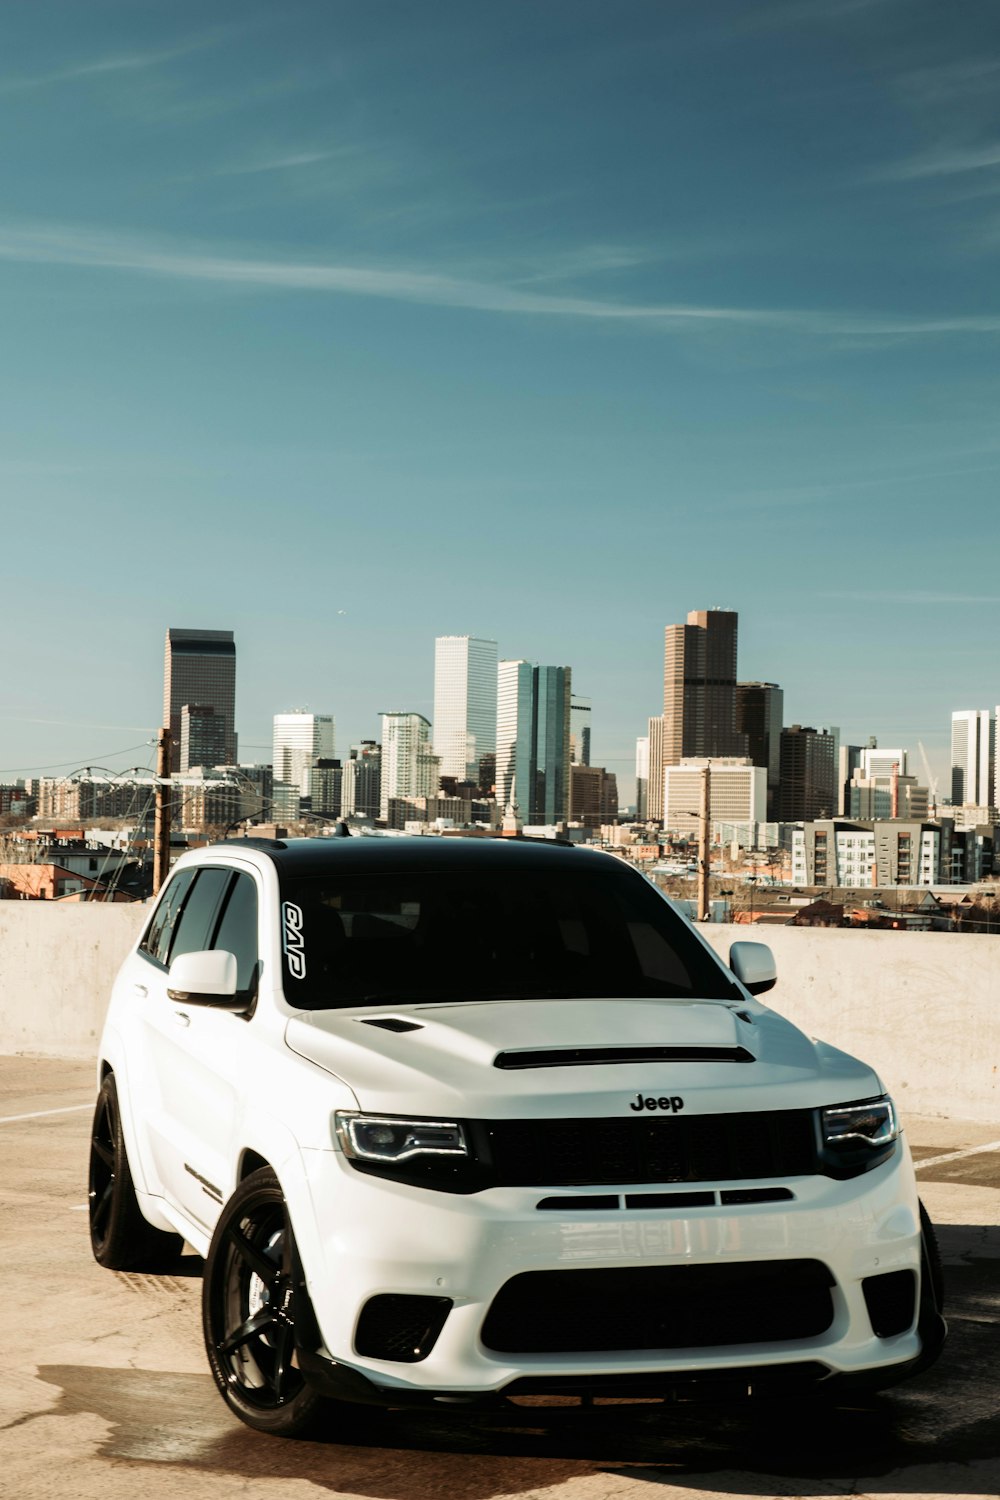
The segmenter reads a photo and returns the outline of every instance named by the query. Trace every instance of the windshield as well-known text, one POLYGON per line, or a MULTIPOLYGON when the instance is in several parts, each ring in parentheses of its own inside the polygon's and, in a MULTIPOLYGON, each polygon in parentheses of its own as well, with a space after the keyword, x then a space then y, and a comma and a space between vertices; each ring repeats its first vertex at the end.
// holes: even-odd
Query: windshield
POLYGON ((293 1007, 309 1009, 450 999, 477 1000, 646 996, 732 998, 739 992, 677 914, 643 879, 627 871, 495 871, 474 868, 461 871, 364 874, 286 878, 281 885, 285 996, 293 1007))

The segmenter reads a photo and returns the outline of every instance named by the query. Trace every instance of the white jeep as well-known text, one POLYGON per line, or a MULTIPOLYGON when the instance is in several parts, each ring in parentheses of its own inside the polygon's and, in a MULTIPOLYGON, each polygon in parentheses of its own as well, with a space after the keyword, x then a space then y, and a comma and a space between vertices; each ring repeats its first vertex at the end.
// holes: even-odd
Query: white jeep
POLYGON ((806 1036, 755 997, 775 983, 772 955, 758 943, 734 943, 728 968, 649 881, 610 855, 523 840, 350 838, 226 842, 182 857, 117 978, 102 1038, 89 1180, 93 1253, 104 1267, 155 1269, 188 1242, 204 1259, 204 1332, 209 1363, 221 1394, 237 1417, 260 1431, 294 1435, 333 1421, 346 1403, 458 1405, 528 1394, 712 1396, 890 1385, 933 1361, 944 1335, 939 1261, 898 1120, 878 1076, 862 1062, 806 1036))

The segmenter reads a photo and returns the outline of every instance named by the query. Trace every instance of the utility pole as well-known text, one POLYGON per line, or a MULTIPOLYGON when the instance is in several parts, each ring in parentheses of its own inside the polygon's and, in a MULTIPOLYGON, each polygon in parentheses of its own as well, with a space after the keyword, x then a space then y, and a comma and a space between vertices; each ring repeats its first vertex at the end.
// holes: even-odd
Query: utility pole
POLYGON ((709 836, 710 802, 710 769, 707 764, 701 771, 699 826, 698 889, 697 898, 697 917, 699 921, 707 921, 709 916, 709 886, 710 864, 709 836))
POLYGON ((170 758, 171 740, 169 727, 163 727, 157 733, 157 779, 154 826, 153 895, 157 895, 164 883, 169 869, 170 835, 170 758))

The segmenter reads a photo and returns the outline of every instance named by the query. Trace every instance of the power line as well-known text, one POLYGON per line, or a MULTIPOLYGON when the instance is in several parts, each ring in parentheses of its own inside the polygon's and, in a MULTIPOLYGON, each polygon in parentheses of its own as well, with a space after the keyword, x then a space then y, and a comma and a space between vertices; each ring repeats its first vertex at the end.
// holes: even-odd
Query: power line
MULTIPOLYGON (((0 776, 11 776, 20 775, 25 779, 34 779, 35 774, 47 770, 56 770, 75 765, 80 765, 79 757, 75 756, 73 760, 36 767, 26 773, 23 767, 9 768, 0 768, 0 776)), ((89 757, 88 764, 121 755, 133 753, 138 750, 145 749, 150 745, 148 740, 136 745, 105 752, 98 752, 89 757)))

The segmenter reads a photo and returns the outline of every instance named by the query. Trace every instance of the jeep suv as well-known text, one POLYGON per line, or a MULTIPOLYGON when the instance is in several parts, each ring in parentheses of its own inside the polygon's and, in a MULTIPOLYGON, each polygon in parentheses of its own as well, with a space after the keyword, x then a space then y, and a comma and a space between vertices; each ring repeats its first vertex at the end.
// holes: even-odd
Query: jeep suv
POLYGON ((609 854, 517 839, 355 837, 225 842, 181 857, 116 981, 101 1042, 90 1173, 90 1227, 95 1258, 110 1269, 161 1266, 186 1241, 205 1258, 203 1319, 208 1365, 234 1415, 260 1431, 291 1435, 330 1425, 355 1402, 392 1406, 497 1402, 519 1393, 638 1395, 762 1393, 890 1384, 931 1363, 942 1342, 940 1266, 894 1106, 871 1067, 801 1032, 758 999, 776 979, 767 947, 734 943, 728 968, 651 882, 609 854))

